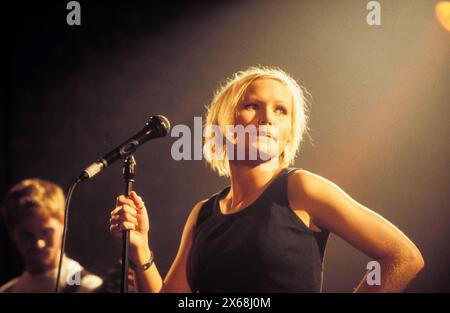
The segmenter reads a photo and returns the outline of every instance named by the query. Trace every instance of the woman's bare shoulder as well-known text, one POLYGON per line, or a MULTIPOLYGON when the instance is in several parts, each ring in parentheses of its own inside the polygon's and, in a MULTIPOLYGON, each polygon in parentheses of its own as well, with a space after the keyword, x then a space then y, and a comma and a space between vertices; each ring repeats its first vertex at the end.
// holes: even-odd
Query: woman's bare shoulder
POLYGON ((301 207, 308 204, 308 199, 313 199, 321 198, 328 195, 332 190, 338 190, 339 187, 329 180, 311 171, 304 169, 298 169, 291 173, 288 180, 288 190, 290 198, 301 207))
POLYGON ((301 168, 297 169, 296 169, 291 173, 290 174, 288 179, 289 185, 290 187, 295 189, 297 192, 302 190, 304 191, 308 188, 314 187, 316 185, 320 183, 320 181, 325 180, 326 179, 317 174, 305 169, 301 168))
POLYGON ((209 199, 203 199, 195 204, 191 210, 190 214, 189 215, 187 223, 191 225, 194 225, 196 222, 200 211, 203 206, 209 199))

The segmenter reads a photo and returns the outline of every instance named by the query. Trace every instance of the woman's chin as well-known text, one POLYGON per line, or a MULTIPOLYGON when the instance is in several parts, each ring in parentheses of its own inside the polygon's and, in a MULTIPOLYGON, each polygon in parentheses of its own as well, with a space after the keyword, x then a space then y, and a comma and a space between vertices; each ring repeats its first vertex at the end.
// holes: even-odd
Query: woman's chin
POLYGON ((275 145, 273 144, 265 144, 260 142, 259 144, 251 145, 248 152, 247 157, 248 155, 248 160, 253 160, 268 161, 279 156, 279 151, 275 145))
POLYGON ((257 147, 258 154, 260 159, 265 160, 269 160, 278 156, 279 154, 279 150, 277 145, 272 141, 260 141, 257 147))

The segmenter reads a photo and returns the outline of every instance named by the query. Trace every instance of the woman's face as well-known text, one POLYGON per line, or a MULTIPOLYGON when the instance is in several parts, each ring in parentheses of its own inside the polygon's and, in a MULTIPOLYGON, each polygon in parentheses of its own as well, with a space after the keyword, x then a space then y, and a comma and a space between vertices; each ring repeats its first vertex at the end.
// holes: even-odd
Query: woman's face
MULTIPOLYGON (((276 80, 272 79, 256 79, 248 88, 241 101, 237 106, 235 124, 255 129, 257 130, 255 136, 245 135, 246 160, 250 150, 253 149, 258 152, 258 158, 265 161, 279 156, 284 149, 290 137, 292 121, 293 99, 288 87, 276 80)), ((237 135, 237 143, 240 139, 244 137, 237 135)))

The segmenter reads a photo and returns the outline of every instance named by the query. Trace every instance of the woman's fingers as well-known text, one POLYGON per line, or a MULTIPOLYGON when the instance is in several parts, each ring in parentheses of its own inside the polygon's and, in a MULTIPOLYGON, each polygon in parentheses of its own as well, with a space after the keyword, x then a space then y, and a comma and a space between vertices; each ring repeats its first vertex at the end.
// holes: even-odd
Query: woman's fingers
POLYGON ((117 224, 121 222, 128 222, 133 224, 136 225, 138 224, 138 220, 135 217, 128 213, 124 213, 120 214, 116 214, 110 217, 110 224, 117 224))
POLYGON ((134 218, 137 214, 137 210, 134 208, 126 204, 124 204, 117 207, 111 212, 111 216, 115 215, 120 214, 122 215, 126 213, 133 216, 134 218))
POLYGON ((132 230, 136 230, 138 222, 137 217, 136 219, 137 212, 135 209, 125 204, 124 204, 114 209, 111 213, 110 224, 110 230, 111 234, 116 235, 127 229, 132 230))
POLYGON ((136 209, 138 210, 143 208, 145 204, 141 197, 136 194, 136 192, 132 191, 128 197, 121 195, 116 198, 116 207, 118 207, 125 204, 132 208, 136 209))
POLYGON ((140 197, 133 191, 131 191, 129 198, 132 200, 135 205, 135 206, 138 210, 144 207, 144 203, 141 197, 140 197))
POLYGON ((116 207, 121 206, 119 205, 125 204, 129 205, 131 207, 136 208, 136 206, 133 200, 123 195, 121 195, 116 198, 116 207))
POLYGON ((117 197, 116 202, 116 207, 111 211, 110 216, 109 225, 110 233, 115 237, 119 238, 124 230, 133 230, 131 239, 145 238, 148 234, 149 226, 148 218, 144 207, 144 203, 140 197, 135 192, 131 192, 129 197, 121 196, 117 197))
POLYGON ((127 230, 135 230, 136 226, 132 223, 128 222, 118 222, 120 223, 110 225, 110 232, 113 234, 121 233, 122 231, 127 230))

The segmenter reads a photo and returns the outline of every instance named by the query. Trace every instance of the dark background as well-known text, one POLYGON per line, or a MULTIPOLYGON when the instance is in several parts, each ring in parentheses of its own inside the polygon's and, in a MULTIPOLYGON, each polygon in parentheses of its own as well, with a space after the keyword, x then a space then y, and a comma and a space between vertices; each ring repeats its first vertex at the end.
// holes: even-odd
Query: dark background
MULTIPOLYGON (((221 82, 236 71, 257 64, 280 67, 293 75, 312 94, 310 127, 312 140, 305 143, 295 164, 333 181, 359 202, 379 213, 403 230, 421 250, 427 263, 425 268, 406 290, 413 292, 450 291, 449 280, 449 155, 450 35, 438 22, 434 14, 435 1, 381 1, 382 26, 370 26, 366 23, 367 1, 120 1, 81 1, 81 26, 67 26, 67 1, 24 1, 2 5, 2 54, 0 195, 23 178, 36 177, 54 181, 66 189, 84 167, 143 127, 149 115, 166 115, 173 125, 182 124, 193 126, 193 116, 204 116, 204 108, 221 82)), ((148 204, 152 225, 150 239, 161 275, 165 275, 176 253, 184 223, 193 205, 227 185, 228 181, 211 172, 204 161, 174 161, 169 151, 176 138, 169 137, 148 142, 136 155, 138 166, 136 189, 148 204)), ((68 231, 67 253, 95 273, 104 274, 120 257, 120 246, 108 234, 108 219, 117 195, 123 192, 121 162, 117 162, 94 179, 80 185, 73 196, 68 231)), ((369 258, 333 235, 325 253, 324 292, 350 292, 363 276, 369 258)), ((8 238, 5 227, 0 225, 0 284, 21 273, 21 263, 8 238)))

